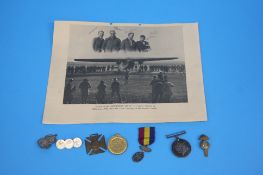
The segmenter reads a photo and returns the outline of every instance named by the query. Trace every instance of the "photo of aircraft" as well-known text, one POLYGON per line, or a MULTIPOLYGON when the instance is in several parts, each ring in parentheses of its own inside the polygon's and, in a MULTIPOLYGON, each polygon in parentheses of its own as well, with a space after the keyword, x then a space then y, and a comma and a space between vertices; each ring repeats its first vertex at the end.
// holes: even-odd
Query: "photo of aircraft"
POLYGON ((153 58, 147 57, 149 58, 106 58, 102 59, 100 58, 82 59, 74 59, 74 61, 81 62, 95 62, 100 63, 111 62, 115 62, 117 67, 118 72, 124 72, 127 70, 131 69, 136 65, 141 65, 145 62, 158 61, 175 60, 179 58, 175 57, 167 57, 157 58, 153 58))
POLYGON ((79 104, 83 103, 80 88, 78 88, 84 80, 89 82, 89 93, 87 101, 84 103, 91 104, 102 103, 98 99, 98 88, 102 82, 104 85, 104 103, 152 103, 152 82, 159 77, 166 77, 168 82, 174 86, 170 87, 172 94, 169 103, 182 103, 188 101, 187 94, 186 81, 185 66, 184 62, 177 57, 165 57, 159 58, 155 57, 141 58, 127 57, 129 58, 107 58, 73 59, 73 61, 67 63, 65 86, 70 82, 72 87, 76 87, 72 94, 73 100, 69 103, 75 104, 79 104), (115 79, 119 86, 119 93, 114 96, 113 91, 112 84, 115 79))

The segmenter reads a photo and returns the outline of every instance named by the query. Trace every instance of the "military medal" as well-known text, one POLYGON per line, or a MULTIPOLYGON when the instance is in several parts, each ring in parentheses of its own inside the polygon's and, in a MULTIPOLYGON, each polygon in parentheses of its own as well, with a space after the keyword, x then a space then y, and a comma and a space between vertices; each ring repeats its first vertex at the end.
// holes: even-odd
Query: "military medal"
POLYGON ((174 153, 175 156, 180 157, 185 157, 189 155, 191 151, 191 146, 189 142, 183 139, 179 138, 179 136, 186 133, 185 131, 181 131, 179 132, 167 135, 165 136, 168 138, 170 138, 175 137, 176 139, 172 144, 171 148, 173 153, 174 153))
POLYGON ((142 160, 144 157, 144 152, 151 152, 151 148, 147 147, 150 145, 154 143, 155 139, 155 127, 142 127, 138 129, 139 132, 138 141, 140 145, 140 147, 139 147, 141 151, 137 152, 133 155, 132 159, 134 162, 138 162, 142 160))
POLYGON ((138 162, 142 160, 144 157, 144 152, 137 152, 132 156, 132 160, 135 162, 138 162))
POLYGON ((152 144, 155 140, 155 127, 143 127, 139 128, 139 136, 138 140, 140 144, 140 145, 147 146, 152 144))
POLYGON ((128 145, 126 139, 122 137, 118 134, 115 134, 115 135, 111 137, 108 143, 108 150, 112 153, 118 155, 119 155, 125 152, 127 148, 128 145))
POLYGON ((202 135, 199 137, 200 143, 200 148, 203 149, 204 153, 204 156, 207 157, 208 157, 208 150, 210 146, 209 142, 208 141, 209 137, 208 139, 208 136, 204 135, 202 135))
POLYGON ((85 143, 86 149, 87 154, 92 155, 93 155, 105 152, 107 149, 106 145, 105 138, 102 134, 93 134, 91 135, 85 139, 85 143))

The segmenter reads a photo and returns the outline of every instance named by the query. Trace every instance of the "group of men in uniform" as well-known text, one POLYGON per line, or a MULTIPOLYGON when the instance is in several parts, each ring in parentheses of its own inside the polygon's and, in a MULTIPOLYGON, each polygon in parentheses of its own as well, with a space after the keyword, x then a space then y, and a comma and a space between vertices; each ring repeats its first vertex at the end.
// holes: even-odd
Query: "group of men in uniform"
POLYGON ((97 52, 117 52, 121 50, 126 51, 133 51, 146 52, 150 50, 150 46, 148 42, 144 40, 146 39, 145 35, 140 35, 140 40, 138 41, 134 41, 134 33, 128 33, 128 37, 125 39, 121 41, 116 35, 115 29, 110 31, 110 35, 108 38, 104 39, 104 31, 99 31, 98 33, 98 37, 95 37, 93 40, 93 50, 97 52))
MULTIPOLYGON (((64 96, 63 103, 66 104, 71 104, 73 101, 74 97, 74 93, 76 90, 76 88, 73 83, 74 79, 70 78, 72 79, 69 79, 65 86, 64 92, 64 96)), ((84 79, 79 85, 80 92, 81 96, 81 103, 84 104, 88 103, 89 89, 92 87, 87 79, 84 79)), ((96 99, 98 104, 102 104, 106 103, 106 89, 107 87, 104 81, 102 80, 97 87, 96 99)), ((117 78, 115 78, 112 80, 111 87, 111 97, 114 98, 116 97, 119 103, 120 101, 121 103, 120 88, 120 84, 117 78)))

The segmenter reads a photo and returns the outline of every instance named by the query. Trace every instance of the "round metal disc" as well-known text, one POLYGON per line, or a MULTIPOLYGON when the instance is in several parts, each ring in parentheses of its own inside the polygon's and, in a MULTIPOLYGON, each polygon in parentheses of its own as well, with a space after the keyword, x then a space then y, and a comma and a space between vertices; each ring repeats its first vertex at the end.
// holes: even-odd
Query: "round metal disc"
POLYGON ((73 139, 74 144, 73 147, 77 148, 81 147, 82 143, 82 140, 79 138, 77 137, 73 139))
POLYGON ((180 157, 185 157, 189 155, 191 151, 191 146, 189 142, 183 139, 178 138, 177 140, 173 142, 172 147, 172 152, 173 152, 175 156, 180 157))
POLYGON ((112 153, 116 155, 119 155, 125 152, 127 148, 128 144, 125 138, 122 137, 118 134, 116 134, 112 137, 111 137, 108 143, 108 150, 112 153))
POLYGON ((56 145, 57 149, 60 149, 61 150, 65 148, 65 141, 61 139, 59 140, 57 140, 56 145))
POLYGON ((144 152, 137 152, 132 156, 132 160, 135 162, 138 162, 142 160, 144 157, 144 152))
POLYGON ((74 144, 73 140, 71 139, 66 139, 65 142, 65 148, 69 149, 73 148, 74 144))

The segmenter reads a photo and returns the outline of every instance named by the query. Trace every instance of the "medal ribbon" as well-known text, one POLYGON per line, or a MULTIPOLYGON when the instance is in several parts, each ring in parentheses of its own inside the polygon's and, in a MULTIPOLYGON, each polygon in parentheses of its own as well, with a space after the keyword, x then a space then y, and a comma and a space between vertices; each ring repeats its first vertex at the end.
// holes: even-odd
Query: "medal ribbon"
POLYGON ((155 127, 142 127, 140 128, 139 129, 139 136, 138 140, 140 144, 144 146, 151 145, 155 140, 155 127))

